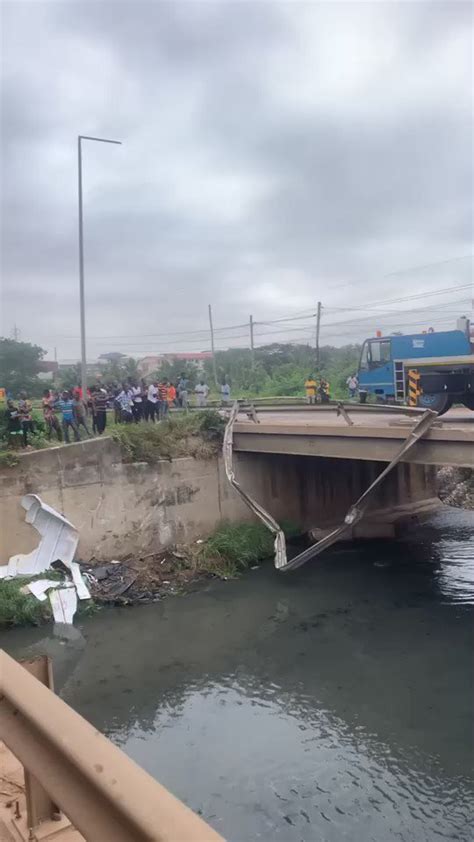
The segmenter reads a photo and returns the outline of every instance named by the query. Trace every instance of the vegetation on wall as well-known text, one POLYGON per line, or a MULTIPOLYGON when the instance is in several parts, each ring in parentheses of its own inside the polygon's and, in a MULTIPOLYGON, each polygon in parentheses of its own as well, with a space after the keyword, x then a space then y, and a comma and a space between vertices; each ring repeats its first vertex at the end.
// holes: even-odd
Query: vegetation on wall
POLYGON ((108 430, 121 447, 126 461, 135 462, 143 461, 152 463, 162 459, 168 459, 186 456, 192 456, 198 458, 209 458, 219 452, 222 446, 225 421, 217 412, 210 410, 205 412, 195 412, 173 416, 163 422, 155 424, 125 424, 111 426, 108 430))

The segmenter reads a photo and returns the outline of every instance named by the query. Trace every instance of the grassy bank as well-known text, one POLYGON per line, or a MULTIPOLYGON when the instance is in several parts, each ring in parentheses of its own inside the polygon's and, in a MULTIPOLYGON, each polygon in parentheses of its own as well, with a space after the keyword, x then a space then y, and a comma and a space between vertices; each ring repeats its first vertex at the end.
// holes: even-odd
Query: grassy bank
POLYGON ((169 420, 155 424, 128 424, 114 425, 106 430, 120 444, 125 460, 130 462, 141 461, 153 463, 161 459, 169 459, 186 456, 192 456, 198 458, 210 458, 221 450, 225 425, 225 420, 215 411, 205 411, 170 416, 169 420))
MULTIPOLYGON (((127 559, 121 564, 110 565, 110 577, 90 585, 92 601, 78 602, 78 614, 83 615, 95 610, 98 604, 137 604, 159 600, 165 596, 186 592, 192 582, 211 576, 224 579, 236 578, 248 569, 274 556, 273 535, 260 523, 223 524, 210 536, 200 544, 196 543, 189 547, 172 548, 159 554, 127 559), (131 584, 124 589, 120 584, 129 580, 131 584)), ((23 625, 39 625, 52 619, 49 601, 40 602, 31 594, 22 592, 26 584, 33 579, 24 577, 11 580, 0 580, 0 629, 23 625)), ((288 522, 283 528, 288 539, 299 534, 298 528, 288 522)), ((37 578, 62 578, 60 574, 50 571, 37 578)), ((90 565, 90 572, 94 575, 94 566, 90 565)))

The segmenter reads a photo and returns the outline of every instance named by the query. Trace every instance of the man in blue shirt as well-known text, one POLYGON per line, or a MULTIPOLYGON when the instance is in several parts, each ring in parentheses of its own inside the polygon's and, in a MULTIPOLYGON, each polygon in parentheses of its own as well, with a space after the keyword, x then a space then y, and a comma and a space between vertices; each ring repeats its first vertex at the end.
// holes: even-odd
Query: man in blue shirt
POLYGON ((70 443, 69 434, 69 428, 73 429, 74 437, 76 442, 80 441, 80 436, 74 415, 74 402, 71 393, 67 391, 64 391, 60 400, 56 402, 55 406, 61 411, 62 417, 62 425, 64 436, 66 443, 70 443))

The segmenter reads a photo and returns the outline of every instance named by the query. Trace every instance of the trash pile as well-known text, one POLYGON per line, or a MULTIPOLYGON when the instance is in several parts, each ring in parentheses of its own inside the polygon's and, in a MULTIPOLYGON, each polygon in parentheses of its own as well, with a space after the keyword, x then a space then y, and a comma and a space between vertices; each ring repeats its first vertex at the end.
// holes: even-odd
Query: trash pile
POLYGON ((48 571, 61 572, 61 579, 39 578, 26 584, 22 591, 34 595, 40 602, 49 599, 55 622, 71 624, 77 609, 77 601, 90 599, 91 595, 83 579, 79 564, 73 561, 79 538, 77 529, 58 512, 43 502, 35 493, 23 496, 22 506, 26 511, 26 522, 31 524, 40 534, 41 542, 31 553, 12 556, 7 565, 0 566, 0 579, 10 579, 18 577, 35 577, 48 571))
POLYGON ((187 556, 177 551, 170 550, 164 553, 154 553, 139 557, 132 557, 120 562, 115 560, 105 564, 88 564, 80 563, 83 576, 87 582, 95 602, 104 604, 125 605, 158 601, 165 596, 177 593, 197 577, 198 573, 187 564, 187 556))

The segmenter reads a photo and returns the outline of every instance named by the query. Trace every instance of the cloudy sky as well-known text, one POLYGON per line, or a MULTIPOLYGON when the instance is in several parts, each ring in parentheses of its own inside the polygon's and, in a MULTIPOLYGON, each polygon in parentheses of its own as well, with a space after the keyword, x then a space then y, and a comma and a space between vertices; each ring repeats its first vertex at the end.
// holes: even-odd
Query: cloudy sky
POLYGON ((61 359, 79 358, 77 227, 77 134, 119 138, 123 146, 84 143, 85 258, 89 360, 111 349, 135 354, 208 348, 207 305, 212 302, 219 347, 246 343, 247 328, 235 327, 255 316, 257 344, 283 338, 302 341, 314 337, 315 302, 323 301, 322 340, 337 344, 362 338, 382 325, 388 330, 450 326, 458 313, 469 309, 472 241, 472 4, 465 2, 185 2, 150 2, 5 0, 1 3, 3 52, 1 131, 2 171, 2 332, 10 337, 16 324, 21 339, 36 342, 61 359))

